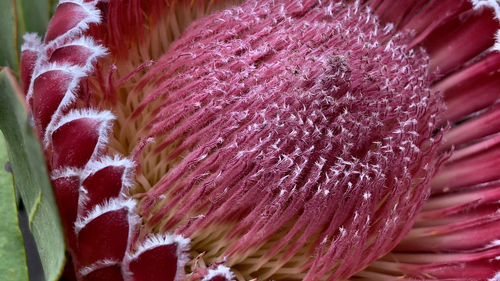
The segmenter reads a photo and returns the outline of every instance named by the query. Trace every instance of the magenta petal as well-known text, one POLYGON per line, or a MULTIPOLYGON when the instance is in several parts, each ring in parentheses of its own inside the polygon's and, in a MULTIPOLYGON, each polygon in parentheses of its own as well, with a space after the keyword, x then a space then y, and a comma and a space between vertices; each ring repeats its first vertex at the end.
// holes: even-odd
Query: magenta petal
POLYGON ((78 176, 69 176, 65 177, 58 178, 52 181, 57 202, 60 210, 61 218, 65 227, 71 230, 76 219, 78 202, 78 191, 80 183, 78 176))
POLYGON ((122 177, 124 173, 125 167, 117 166, 107 166, 97 171, 89 176, 83 181, 82 186, 86 189, 87 193, 86 195, 88 199, 85 203, 86 207, 90 206, 95 206, 102 203, 106 200, 110 199, 114 197, 118 197, 122 188, 122 177))
POLYGON ((67 91, 69 90, 70 84, 73 79, 73 74, 62 70, 51 70, 46 72, 45 72, 35 78, 33 88, 33 96, 32 105, 35 122, 38 128, 44 133, 54 114, 60 105, 67 91))
POLYGON ((495 34, 500 26, 499 22, 495 18, 495 12, 491 9, 484 9, 480 10, 470 10, 460 14, 435 30, 424 40, 423 44, 430 56, 430 68, 437 71, 441 74, 446 74, 462 65, 490 47, 495 43, 495 34))
POLYGON ((410 46, 414 46, 418 44, 423 40, 437 28, 454 16, 471 8, 472 4, 467 0, 439 0, 435 1, 424 1, 428 3, 423 7, 419 6, 417 9, 419 13, 408 21, 404 28, 405 30, 412 30, 417 34, 410 45, 410 46))
POLYGON ((165 235, 167 236, 154 235, 145 240, 134 255, 129 256, 127 266, 131 280, 138 281, 177 281, 184 280, 184 266, 188 259, 186 253, 188 246, 189 240, 176 235, 165 235))
POLYGON ((82 281, 122 281, 123 279, 121 270, 121 266, 118 264, 114 264, 100 268, 97 269, 89 273, 81 278, 82 281))
POLYGON ((417 252, 428 251, 434 252, 457 251, 474 251, 489 244, 498 239, 498 230, 500 227, 500 217, 492 215, 491 217, 477 215, 468 219, 467 217, 456 223, 451 223, 447 225, 443 226, 423 228, 416 230, 412 230, 406 238, 398 245, 397 249, 403 251, 417 252))
POLYGON ((32 76, 35 64, 37 59, 38 59, 39 53, 40 52, 28 49, 27 50, 23 50, 21 54, 20 71, 20 76, 21 84, 24 94, 28 94, 27 93, 32 76))
POLYGON ((78 65, 82 67, 86 65, 88 59, 94 54, 94 50, 88 48, 84 46, 73 45, 69 45, 57 49, 52 53, 49 62, 68 63, 72 65, 78 65))
POLYGON ((409 13, 417 7, 424 5, 425 0, 408 0, 406 1, 384 1, 376 8, 375 12, 379 17, 382 22, 387 22, 392 23, 398 26, 405 17, 409 13))
POLYGON ((21 48, 20 71, 20 80, 23 92, 26 95, 28 91, 31 81, 35 66, 37 61, 41 55, 43 48, 40 37, 34 33, 28 33, 23 36, 24 42, 21 48))
POLYGON ((496 145, 471 155, 470 157, 447 163, 443 166, 439 174, 434 177, 432 181, 432 186, 433 192, 447 192, 460 189, 468 186, 472 186, 500 179, 499 169, 500 161, 500 145, 496 143, 496 145))
POLYGON ((497 278, 489 279, 497 273, 500 266, 500 261, 496 260, 482 260, 466 263, 452 263, 448 264, 424 265, 406 265, 402 264, 401 267, 407 272, 411 272, 416 276, 421 276, 425 275, 434 277, 431 280, 462 281, 470 281, 483 280, 494 281, 498 280, 497 278))
POLYGON ((500 54, 497 52, 492 52, 473 64, 447 77, 432 87, 437 92, 442 92, 444 96, 447 106, 447 110, 443 113, 445 118, 451 121, 458 121, 468 115, 494 104, 496 100, 500 98, 500 95, 497 90, 500 86, 500 73, 497 71, 500 66, 500 54))
POLYGON ((128 218, 129 210, 125 207, 106 212, 94 218, 82 227, 78 234, 78 244, 79 248, 78 253, 80 266, 86 266, 100 260, 120 260, 123 258, 127 245, 130 224, 128 218))
POLYGON ((463 145, 474 140, 494 134, 500 131, 500 106, 497 105, 490 108, 476 117, 458 125, 451 129, 449 133, 444 137, 443 147, 448 148, 453 145, 463 145))
POLYGON ((90 118, 81 118, 69 122, 59 127, 52 135, 54 151, 52 158, 52 166, 55 168, 63 166, 81 167, 88 162, 97 144, 99 137, 99 133, 98 128, 101 122, 90 118))
POLYGON ((174 281, 177 271, 177 262, 178 258, 176 254, 177 248, 177 244, 171 244, 169 245, 163 245, 146 251, 140 254, 137 258, 130 262, 129 266, 135 281, 174 281))
POLYGON ((53 40, 69 31, 71 29, 75 27, 87 17, 89 16, 88 13, 82 6, 75 3, 67 2, 58 5, 57 9, 49 24, 45 38, 45 43, 53 40))
POLYGON ((61 218, 68 240, 69 247, 72 249, 75 249, 75 243, 76 238, 74 232, 73 226, 76 219, 77 214, 78 200, 80 181, 78 176, 66 176, 55 179, 52 181, 54 192, 58 206, 61 218))

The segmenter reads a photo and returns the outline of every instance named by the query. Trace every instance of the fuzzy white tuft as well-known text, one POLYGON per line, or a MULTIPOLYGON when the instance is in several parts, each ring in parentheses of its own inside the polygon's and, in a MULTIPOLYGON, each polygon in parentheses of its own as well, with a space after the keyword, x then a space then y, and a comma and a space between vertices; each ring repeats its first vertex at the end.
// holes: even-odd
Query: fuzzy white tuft
POLYGON ((94 109, 88 108, 84 108, 86 109, 82 109, 72 110, 60 119, 56 127, 55 126, 55 130, 65 124, 78 119, 86 118, 95 119, 104 122, 110 122, 114 120, 115 116, 109 111, 99 111, 94 109))
POLYGON ((493 9, 495 13, 495 18, 500 21, 500 4, 498 0, 471 0, 472 3, 474 7, 474 9, 479 9, 484 7, 488 7, 493 9))
POLYGON ((495 43, 493 47, 493 50, 496 51, 500 52, 500 30, 498 30, 495 37, 495 43))
POLYGON ((114 260, 106 259, 104 260, 98 261, 88 266, 86 266, 80 269, 79 271, 80 275, 85 276, 96 270, 106 267, 116 265, 120 265, 121 263, 120 261, 114 260))
POLYGON ((43 50, 41 39, 36 33, 28 33, 23 36, 23 38, 24 42, 21 48, 21 51, 30 50, 40 52, 43 50))
POLYGON ((78 192, 78 202, 77 213, 78 217, 84 217, 84 211, 90 198, 88 195, 88 191, 84 186, 80 184, 78 192))
MULTIPOLYGON (((134 185, 133 178, 133 169, 135 166, 134 162, 127 158, 123 158, 119 155, 114 155, 113 157, 109 156, 105 156, 96 160, 92 160, 87 163, 85 169, 82 173, 83 178, 86 178, 92 174, 106 167, 111 166, 118 166, 126 168, 122 177, 122 183, 124 188, 128 188, 134 185)), ((123 190, 124 193, 127 190, 123 190)))
POLYGON ((183 253, 189 250, 190 239, 184 237, 180 235, 165 234, 163 235, 159 234, 155 234, 149 236, 138 248, 136 252, 131 256, 131 259, 134 259, 141 255, 145 251, 155 248, 159 246, 174 244, 174 243, 178 245, 177 253, 179 257, 183 255, 183 253))
MULTIPOLYGON (((122 199, 112 199, 104 203, 96 206, 84 217, 80 216, 77 220, 74 225, 75 231, 76 234, 90 222, 100 216, 108 212, 118 210, 124 208, 128 210, 130 216, 134 210, 136 203, 134 200, 130 199, 126 200, 122 199)), ((129 219, 129 226, 135 225, 129 219)))
POLYGON ((77 176, 78 177, 81 179, 82 169, 78 169, 73 167, 62 167, 64 168, 57 169, 52 171, 51 175, 51 179, 54 180, 61 178, 77 176))
POLYGON ((209 269, 208 274, 201 280, 204 281, 208 281, 217 276, 222 276, 226 278, 226 280, 234 280, 234 276, 233 274, 228 267, 221 265, 217 265, 219 266, 215 269, 209 269))
POLYGON ((500 281, 500 272, 497 272, 494 277, 493 277, 487 280, 490 281, 500 281))

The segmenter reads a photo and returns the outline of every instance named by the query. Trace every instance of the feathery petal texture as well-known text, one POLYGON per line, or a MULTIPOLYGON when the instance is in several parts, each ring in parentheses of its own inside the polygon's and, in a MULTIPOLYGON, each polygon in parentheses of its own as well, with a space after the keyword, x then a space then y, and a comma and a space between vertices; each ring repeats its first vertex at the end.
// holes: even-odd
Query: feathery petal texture
POLYGON ((26 35, 21 58, 21 80, 48 163, 75 270, 78 280, 200 280, 204 281, 245 280, 344 280, 351 277, 369 280, 394 280, 398 278, 493 278, 498 270, 498 186, 498 106, 489 106, 499 99, 498 1, 456 0, 428 1, 253 0, 228 8, 234 1, 113 1, 63 0, 59 4, 43 41, 34 35, 26 35), (458 277, 456 267, 468 271, 458 277))

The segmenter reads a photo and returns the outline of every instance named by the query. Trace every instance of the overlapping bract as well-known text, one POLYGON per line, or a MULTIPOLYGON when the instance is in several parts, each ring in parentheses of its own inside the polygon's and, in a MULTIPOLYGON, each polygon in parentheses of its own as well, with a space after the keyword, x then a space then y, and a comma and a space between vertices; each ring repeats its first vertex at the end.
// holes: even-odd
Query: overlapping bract
POLYGON ((88 101, 89 89, 85 88, 87 76, 91 73, 98 58, 106 55, 106 50, 88 36, 89 29, 101 21, 101 13, 96 7, 96 1, 60 1, 43 43, 34 35, 27 35, 22 49, 21 70, 21 80, 29 107, 46 156, 58 205, 78 280, 182 280, 190 241, 176 235, 138 237, 137 227, 142 223, 135 210, 136 202, 127 195, 128 189, 132 184, 134 163, 118 155, 109 155, 106 146, 114 118, 112 112, 95 109, 88 101), (166 260, 170 266, 161 272, 152 271, 147 275, 148 268, 163 266, 166 260))

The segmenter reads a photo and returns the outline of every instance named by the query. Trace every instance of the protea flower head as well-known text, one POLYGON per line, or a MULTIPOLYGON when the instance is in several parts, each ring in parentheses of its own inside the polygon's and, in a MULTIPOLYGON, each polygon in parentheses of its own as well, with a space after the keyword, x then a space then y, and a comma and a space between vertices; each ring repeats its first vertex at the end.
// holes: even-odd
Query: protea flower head
POLYGON ((22 84, 46 156, 77 280, 349 280, 500 280, 500 217, 498 207, 500 197, 499 100, 499 47, 495 40, 499 26, 500 6, 496 1, 466 0, 355 1, 327 0, 253 0, 245 1, 201 0, 107 1, 61 0, 42 43, 35 35, 26 35, 22 51, 22 84))

